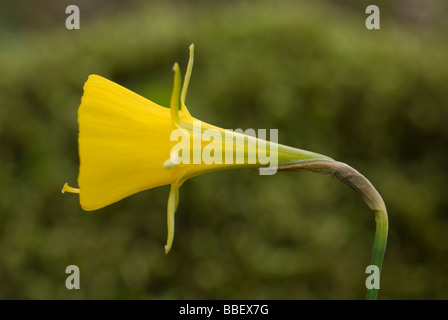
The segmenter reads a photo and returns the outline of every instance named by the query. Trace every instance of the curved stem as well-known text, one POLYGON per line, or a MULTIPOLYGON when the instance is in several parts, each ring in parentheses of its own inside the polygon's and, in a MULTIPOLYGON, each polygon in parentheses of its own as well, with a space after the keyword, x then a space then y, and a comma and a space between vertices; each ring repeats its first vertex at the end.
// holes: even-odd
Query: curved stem
MULTIPOLYGON (((382 264, 387 242, 388 230, 388 219, 386 207, 383 200, 378 192, 367 178, 351 167, 344 163, 335 161, 328 161, 324 160, 314 161, 310 161, 301 161, 294 163, 279 166, 277 170, 290 171, 305 171, 319 173, 329 175, 338 179, 359 193, 360 193, 364 201, 375 214, 376 228, 372 256, 372 260, 371 264, 377 266, 381 275, 382 264)), ((367 289, 366 299, 374 301, 377 297, 379 288, 374 289, 367 289)))
MULTIPOLYGON (((384 211, 375 211, 376 228, 375 237, 372 255, 372 264, 378 266, 381 273, 383 259, 386 248, 388 231, 388 220, 387 213, 384 209, 384 211)), ((377 300, 378 290, 380 289, 368 289, 366 295, 366 300, 377 300)))

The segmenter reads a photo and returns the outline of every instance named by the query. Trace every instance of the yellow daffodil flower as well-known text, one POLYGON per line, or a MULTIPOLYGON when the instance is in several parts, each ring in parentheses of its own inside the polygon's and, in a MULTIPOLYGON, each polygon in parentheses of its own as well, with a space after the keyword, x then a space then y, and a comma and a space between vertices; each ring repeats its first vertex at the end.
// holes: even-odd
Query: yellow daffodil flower
POLYGON ((79 188, 73 188, 65 184, 62 191, 79 193, 82 209, 89 211, 99 209, 141 191, 164 185, 171 185, 168 203, 168 239, 165 247, 166 253, 171 249, 174 233, 174 214, 177 208, 179 188, 187 179, 203 173, 225 169, 247 167, 267 167, 258 154, 261 145, 271 151, 270 157, 278 159, 278 165, 286 164, 300 160, 332 160, 325 156, 310 152, 281 145, 240 133, 222 129, 198 120, 191 116, 185 104, 185 100, 193 66, 194 46, 190 45, 190 57, 182 89, 180 90, 180 72, 178 64, 174 64, 174 82, 170 109, 163 107, 117 84, 97 75, 90 75, 84 86, 84 92, 78 112, 80 169, 78 180, 79 188), (200 155, 213 143, 220 134, 224 138, 218 142, 222 149, 228 148, 225 142, 232 141, 231 149, 236 156, 232 161, 224 161, 225 153, 221 152, 222 161, 206 162, 202 156, 197 162, 195 156, 200 148, 200 155), (182 143, 190 148, 190 161, 175 163, 176 156, 185 158, 186 148, 182 148, 182 143), (210 139, 203 139, 206 132, 219 133, 210 139), (176 129, 181 142, 172 141, 172 136, 176 129), (183 154, 178 156, 180 149, 183 154), (249 158, 256 159, 250 162, 249 158))
MULTIPOLYGON (((260 168, 260 174, 271 174, 277 170, 308 171, 329 174, 339 179, 360 193, 365 201, 374 212, 377 224, 372 260, 380 269, 385 249, 388 229, 387 214, 384 203, 378 193, 366 178, 350 167, 323 155, 290 147, 239 132, 220 128, 203 122, 191 116, 185 104, 185 100, 193 66, 194 46, 190 45, 190 56, 182 89, 180 72, 178 64, 174 64, 174 84, 169 108, 163 107, 117 84, 97 75, 90 75, 84 86, 84 92, 78 112, 80 165, 78 181, 79 188, 70 187, 66 182, 61 192, 79 193, 82 208, 88 211, 100 209, 138 192, 164 185, 171 185, 167 208, 168 234, 164 252, 169 253, 173 242, 174 232, 174 216, 178 203, 180 186, 188 179, 203 173, 220 170, 238 168, 260 168)), ((368 298, 376 297, 377 289, 368 290, 368 298)))

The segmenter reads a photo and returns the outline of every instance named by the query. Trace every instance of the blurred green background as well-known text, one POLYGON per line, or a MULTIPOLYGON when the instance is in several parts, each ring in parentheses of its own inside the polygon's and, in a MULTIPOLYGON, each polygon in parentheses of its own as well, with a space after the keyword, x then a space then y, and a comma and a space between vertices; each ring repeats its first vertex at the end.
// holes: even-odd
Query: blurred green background
POLYGON ((174 245, 170 254, 165 256, 167 186, 141 192, 101 210, 88 213, 81 210, 78 196, 59 193, 65 181, 76 187, 79 161, 77 146, 77 110, 87 76, 96 72, 162 105, 168 105, 172 86, 172 65, 176 60, 185 71, 189 44, 195 42, 196 60, 186 105, 194 117, 225 128, 279 128, 279 142, 327 155, 352 166, 369 178, 385 200, 391 221, 379 299, 448 299, 448 149, 448 87, 447 2, 443 1, 372 1, 381 8, 381 29, 369 31, 364 27, 366 2, 358 1, 206 1, 192 3, 185 1, 42 1, 1 1, 0 15, 0 299, 364 299, 366 268, 370 261, 375 225, 373 215, 357 194, 335 179, 310 173, 278 173, 273 176, 260 176, 253 170, 220 171, 191 179, 181 188, 174 245), (65 7, 71 3, 80 6, 81 30, 65 29, 65 7), (65 268, 73 263, 81 269, 81 290, 67 290, 65 268))

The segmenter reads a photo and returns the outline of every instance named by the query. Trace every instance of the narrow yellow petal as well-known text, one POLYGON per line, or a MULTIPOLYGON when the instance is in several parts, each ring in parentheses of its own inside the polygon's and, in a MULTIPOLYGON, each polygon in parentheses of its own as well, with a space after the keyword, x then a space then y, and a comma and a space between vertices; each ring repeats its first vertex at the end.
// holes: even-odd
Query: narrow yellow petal
POLYGON ((191 44, 189 48, 190 52, 189 57, 189 59, 186 72, 182 89, 181 98, 181 110, 187 115, 191 117, 191 116, 185 104, 186 97, 191 76, 193 67, 194 59, 194 44, 191 44))
POLYGON ((171 185, 170 193, 169 195, 167 207, 167 226, 168 228, 167 243, 165 246, 165 253, 168 254, 172 246, 173 241, 174 237, 175 225, 175 213, 177 208, 179 196, 179 187, 177 183, 171 185))
POLYGON ((179 112, 179 108, 180 86, 180 82, 181 80, 179 64, 175 63, 173 68, 174 72, 174 80, 172 94, 170 103, 171 115, 174 127, 180 128, 179 112))

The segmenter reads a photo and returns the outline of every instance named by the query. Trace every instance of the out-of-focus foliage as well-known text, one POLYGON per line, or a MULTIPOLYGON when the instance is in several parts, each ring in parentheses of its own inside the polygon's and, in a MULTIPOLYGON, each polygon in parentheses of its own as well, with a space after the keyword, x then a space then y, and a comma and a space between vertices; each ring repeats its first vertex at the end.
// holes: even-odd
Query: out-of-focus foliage
POLYGON ((256 171, 242 170, 214 173, 189 180, 181 189, 174 245, 170 254, 165 256, 167 186, 143 192, 94 213, 82 212, 76 195, 61 195, 60 190, 65 181, 75 186, 78 172, 77 115, 83 84, 90 73, 100 74, 160 104, 168 105, 172 83, 171 67, 176 60, 185 71, 189 43, 196 43, 196 60, 187 103, 194 117, 227 128, 279 128, 279 142, 321 153, 347 163, 366 175, 381 193, 389 210, 390 230, 379 297, 385 299, 448 298, 448 242, 446 238, 448 227, 448 105, 448 46, 439 42, 438 33, 410 32, 383 12, 382 30, 368 31, 364 26, 364 11, 285 2, 219 2, 192 6, 182 2, 148 5, 134 3, 83 17, 83 2, 78 0, 81 11, 81 30, 66 31, 64 6, 60 6, 60 21, 49 27, 1 33, 0 76, 0 298, 41 299, 106 299, 110 298, 173 299, 363 299, 365 292, 365 269, 370 260, 375 225, 373 215, 355 192, 332 178, 313 174, 279 173, 273 176, 259 176, 256 171), (74 264, 81 269, 81 290, 65 289, 65 267, 74 264))

